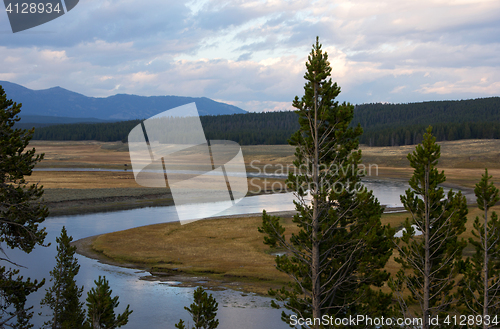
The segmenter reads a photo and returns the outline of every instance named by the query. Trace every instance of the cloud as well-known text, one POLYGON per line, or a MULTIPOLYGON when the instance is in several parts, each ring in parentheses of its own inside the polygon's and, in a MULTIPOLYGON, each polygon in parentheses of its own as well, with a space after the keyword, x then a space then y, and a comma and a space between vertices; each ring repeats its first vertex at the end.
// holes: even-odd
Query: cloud
POLYGON ((448 70, 447 79, 421 85, 421 88, 417 91, 426 94, 436 94, 440 95, 459 94, 465 95, 472 94, 482 95, 482 96, 498 94, 500 87, 500 83, 497 79, 500 73, 500 69, 498 67, 496 70, 492 71, 490 67, 475 67, 473 70, 469 68, 465 68, 453 70, 448 70))
POLYGON ((500 1, 434 0, 410 1, 327 0, 305 1, 267 0, 257 1, 195 0, 191 1, 155 0, 143 4, 130 0, 86 0, 62 17, 43 25, 20 33, 11 34, 6 15, 0 15, 0 78, 38 89, 60 86, 90 96, 107 96, 118 92, 145 95, 172 95, 203 96, 235 104, 251 111, 289 109, 294 96, 303 94, 305 62, 317 35, 329 55, 333 79, 343 88, 339 99, 355 103, 386 101, 402 102, 500 95, 500 20, 500 1))
POLYGON ((396 87, 391 91, 389 92, 391 93, 397 93, 401 92, 405 87, 406 89, 406 86, 398 86, 400 87, 396 87))
MULTIPOLYGON (((226 102, 230 104, 237 106, 246 110, 250 112, 268 112, 287 111, 291 111, 296 109, 292 105, 292 101, 287 102, 265 101, 252 101, 244 102, 237 101, 233 102, 226 102)), ((224 100, 217 100, 222 102, 224 100)))

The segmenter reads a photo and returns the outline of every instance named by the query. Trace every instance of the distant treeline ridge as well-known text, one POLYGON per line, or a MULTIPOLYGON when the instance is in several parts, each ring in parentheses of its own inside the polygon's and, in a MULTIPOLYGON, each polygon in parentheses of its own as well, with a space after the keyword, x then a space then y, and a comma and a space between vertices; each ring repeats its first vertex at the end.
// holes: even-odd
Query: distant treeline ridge
MULTIPOLYGON (((355 107, 353 125, 360 124, 364 130, 360 142, 372 146, 388 146, 407 145, 420 143, 426 127, 432 125, 434 134, 439 141, 466 139, 500 139, 500 96, 473 100, 451 101, 442 101, 402 104, 363 104, 355 107)), ((297 115, 293 112, 267 112, 200 117, 207 139, 223 139, 235 141, 243 145, 286 144, 288 139, 298 128, 297 115)), ((113 123, 64 124, 37 128, 33 139, 44 140, 75 140, 126 141, 129 133, 142 120, 133 120, 113 123)))

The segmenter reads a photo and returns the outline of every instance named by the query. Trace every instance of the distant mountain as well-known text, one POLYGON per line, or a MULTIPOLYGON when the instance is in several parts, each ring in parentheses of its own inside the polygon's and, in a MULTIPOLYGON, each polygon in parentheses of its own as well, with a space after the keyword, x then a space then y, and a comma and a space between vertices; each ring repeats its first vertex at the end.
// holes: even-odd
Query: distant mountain
MULTIPOLYGON (((119 94, 103 98, 90 97, 58 87, 42 90, 32 90, 17 84, 5 81, 0 81, 0 85, 4 88, 8 98, 22 104, 21 121, 27 123, 25 116, 42 116, 76 118, 82 119, 78 122, 115 121, 141 119, 145 119, 169 109, 190 103, 195 102, 200 115, 216 115, 248 113, 235 106, 215 101, 205 97, 157 96, 141 96, 125 94, 119 94)), ((44 118, 45 123, 51 123, 50 119, 44 118)), ((58 121, 58 123, 71 123, 58 121)))

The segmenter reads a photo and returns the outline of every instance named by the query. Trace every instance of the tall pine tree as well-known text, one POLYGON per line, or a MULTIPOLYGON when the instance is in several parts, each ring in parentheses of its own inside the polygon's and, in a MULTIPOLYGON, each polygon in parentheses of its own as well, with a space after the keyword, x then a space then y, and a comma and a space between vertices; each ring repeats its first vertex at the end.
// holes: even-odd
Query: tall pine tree
POLYGON ((83 328, 85 317, 83 309, 83 303, 79 301, 83 291, 83 287, 79 288, 76 283, 75 276, 78 274, 80 266, 75 257, 76 247, 70 245, 72 237, 68 236, 65 227, 63 226, 60 237, 56 237, 57 247, 56 265, 50 273, 52 286, 46 289, 46 295, 40 303, 49 307, 52 312, 50 320, 45 323, 45 327, 55 329, 76 329, 83 328))
POLYGON ((469 241, 475 248, 475 254, 466 263, 464 277, 460 284, 459 295, 463 304, 466 306, 469 313, 483 316, 482 327, 485 329, 491 327, 497 327, 498 323, 493 323, 494 316, 497 316, 496 321, 500 322, 500 276, 500 222, 496 213, 494 210, 489 218, 489 210, 500 200, 499 191, 493 184, 492 179, 486 168, 481 180, 476 186, 474 191, 477 198, 477 203, 480 210, 484 211, 482 222, 477 216, 473 225, 474 229, 472 232, 476 239, 470 237, 469 241))
MULTIPOLYGON (((362 171, 357 168, 362 155, 358 148, 358 138, 362 132, 360 127, 350 128, 354 107, 348 103, 339 104, 335 99, 340 92, 340 87, 330 79, 331 70, 327 54, 322 49, 317 38, 306 64, 304 95, 300 100, 297 96, 293 103, 299 118, 300 129, 291 137, 290 144, 296 147, 294 166, 300 171, 289 174, 287 185, 296 192, 297 199, 294 203, 298 212, 292 220, 300 230, 298 234, 293 234, 289 240, 285 238, 285 232, 279 217, 269 216, 264 210, 262 226, 259 231, 266 234, 264 242, 272 247, 283 247, 288 253, 276 257, 277 269, 288 274, 292 280, 290 286, 269 292, 279 301, 284 302, 284 306, 301 318, 318 319, 325 315, 342 318, 352 314, 368 314, 372 316, 384 314, 390 302, 390 296, 371 289, 380 286, 389 278, 383 268, 392 252, 392 229, 382 226, 380 222, 382 208, 372 194, 361 186, 362 171)), ((290 317, 283 311, 282 320, 290 324, 290 317)), ((318 328, 317 324, 311 327, 318 328)))
POLYGON ((415 151, 407 157, 414 172, 409 182, 410 187, 401 198, 404 207, 411 215, 411 219, 406 218, 402 237, 395 240, 399 256, 394 259, 403 266, 397 274, 397 278, 391 282, 391 287, 395 292, 400 302, 402 314, 407 317, 423 317, 423 329, 431 328, 428 318, 444 314, 455 301, 451 292, 455 284, 454 279, 458 272, 458 263, 461 259, 465 241, 459 241, 458 237, 465 229, 466 216, 468 211, 465 197, 460 192, 454 193, 451 189, 445 198, 443 188, 438 186, 446 180, 444 172, 439 172, 436 167, 440 154, 440 147, 436 142, 436 138, 431 134, 433 128, 429 127, 424 137, 422 144, 417 145, 415 151), (419 312, 414 315, 408 303, 417 301, 419 312), (403 293, 405 289, 409 290, 411 296, 409 301, 403 299, 403 293), (416 229, 421 232, 422 236, 415 236, 416 229))
MULTIPOLYGON (((21 250, 29 254, 38 245, 42 245, 46 234, 44 228, 39 228, 39 224, 44 221, 48 214, 48 209, 39 202, 43 194, 43 188, 37 184, 29 184, 24 177, 31 175, 33 167, 43 159, 43 155, 35 155, 35 149, 26 150, 35 130, 14 129, 14 124, 20 120, 18 116, 22 106, 8 99, 3 89, 0 85, 0 244, 1 261, 17 266, 26 264, 17 264, 10 259, 4 247, 21 250)), ((15 326, 22 328, 32 327, 29 323, 32 313, 25 305, 27 296, 41 287, 45 282, 26 280, 18 276, 19 270, 0 266, 0 327, 15 326)))

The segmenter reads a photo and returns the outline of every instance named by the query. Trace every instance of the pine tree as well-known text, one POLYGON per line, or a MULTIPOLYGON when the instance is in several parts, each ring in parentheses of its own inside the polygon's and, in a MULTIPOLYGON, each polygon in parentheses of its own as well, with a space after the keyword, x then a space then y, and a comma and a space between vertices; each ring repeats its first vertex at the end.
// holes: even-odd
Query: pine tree
MULTIPOLYGON (((369 314, 373 316, 385 314, 390 303, 390 295, 373 291, 372 287, 379 287, 389 278, 383 268, 392 252, 391 237, 395 231, 380 224, 382 209, 372 193, 361 187, 362 172, 358 168, 361 156, 358 146, 358 138, 362 132, 360 127, 350 128, 354 107, 348 103, 339 104, 335 99, 341 90, 330 78, 331 69, 326 52, 322 50, 317 38, 306 64, 304 96, 300 99, 296 97, 293 104, 299 117, 300 129, 290 138, 290 144, 296 147, 294 164, 299 172, 289 174, 287 184, 296 194, 297 198, 294 202, 298 213, 292 219, 301 231, 287 240, 279 217, 269 216, 264 210, 262 226, 259 231, 266 234, 263 242, 273 247, 284 248, 288 253, 276 257, 277 269, 289 275, 292 280, 291 284, 278 290, 270 290, 270 294, 283 303, 285 308, 295 313, 298 317, 319 319, 324 315, 339 317, 357 314, 369 314)), ((290 317, 283 311, 282 320, 290 324, 290 317)), ((279 307, 274 301, 272 306, 279 307)))
POLYGON ((440 147, 436 142, 436 138, 432 136, 432 128, 428 127, 422 143, 416 146, 416 150, 407 157, 414 172, 409 182, 410 187, 401 198, 404 207, 411 215, 411 220, 407 218, 404 225, 404 231, 402 237, 395 240, 396 246, 400 256, 394 259, 402 265, 402 269, 398 272, 396 280, 392 281, 390 285, 395 292, 400 302, 402 312, 404 316, 418 316, 423 318, 423 329, 430 328, 429 318, 438 315, 443 315, 455 301, 451 292, 455 284, 454 279, 458 271, 458 263, 461 259, 463 249, 466 243, 457 238, 465 229, 466 216, 468 211, 465 197, 460 192, 454 193, 451 189, 445 199, 443 188, 438 185, 446 180, 444 172, 438 172, 436 167, 440 154, 440 147), (409 289, 411 296, 409 302, 417 301, 420 314, 413 314, 408 307, 408 302, 402 298, 403 289, 409 289), (415 237, 416 229, 422 233, 422 237, 415 237))
POLYGON ((76 247, 70 245, 72 238, 68 236, 65 227, 63 226, 60 237, 56 237, 57 247, 56 265, 50 273, 51 277, 52 286, 46 290, 46 295, 40 304, 48 306, 52 312, 51 319, 45 323, 46 327, 54 329, 74 329, 83 328, 85 317, 83 309, 83 303, 79 300, 82 295, 83 287, 79 288, 76 283, 75 278, 79 271, 80 266, 75 257, 76 247))
MULTIPOLYGON (((194 290, 194 302, 190 306, 185 308, 191 316, 194 323, 193 329, 216 329, 219 324, 219 320, 214 318, 217 316, 218 304, 215 299, 211 294, 207 294, 201 286, 194 290)), ((181 329, 186 329, 185 325, 183 320, 181 319, 178 324, 175 325, 176 328, 181 329)))
MULTIPOLYGON (((474 191, 477 198, 477 203, 480 210, 484 211, 483 218, 483 223, 477 216, 473 225, 474 229, 472 232, 476 239, 470 238, 469 241, 475 248, 475 253, 472 258, 468 259, 465 265, 465 270, 464 277, 460 285, 459 296, 471 314, 478 315, 482 315, 484 319, 492 319, 500 314, 500 263, 499 259, 500 253, 500 222, 497 215, 494 211, 488 216, 488 210, 500 200, 499 190, 494 186, 486 168, 481 180, 476 186, 474 191)), ((483 320, 482 327, 485 329, 497 324, 483 320)))
MULTIPOLYGON (((39 223, 43 222, 48 214, 47 208, 39 203, 43 193, 42 187, 35 184, 28 185, 24 177, 30 175, 35 164, 42 160, 43 155, 35 155, 35 149, 25 150, 35 130, 14 129, 14 124, 20 120, 18 116, 22 106, 8 99, 3 89, 0 85, 0 240, 1 245, 0 252, 5 256, 0 259, 15 266, 28 264, 17 264, 9 259, 3 247, 16 248, 28 253, 32 251, 36 245, 42 245, 46 235, 45 230, 38 227, 39 223)), ((22 277, 18 276, 19 270, 0 266, 0 327, 15 326, 22 328, 30 328, 29 320, 32 316, 31 308, 26 308, 25 303, 28 295, 43 286, 44 282, 32 281, 28 279, 24 281, 22 277)))
POLYGON ((112 290, 110 289, 109 284, 105 277, 99 276, 99 279, 95 281, 96 287, 92 288, 88 293, 86 301, 87 301, 87 313, 88 311, 87 322, 88 326, 93 329, 111 329, 120 327, 128 323, 128 318, 132 311, 133 310, 129 310, 129 304, 123 313, 116 316, 113 310, 120 304, 118 303, 119 296, 111 297, 112 290))
POLYGON ((179 322, 180 323, 175 324, 175 327, 178 329, 186 329, 186 327, 183 320, 181 318, 179 322))

